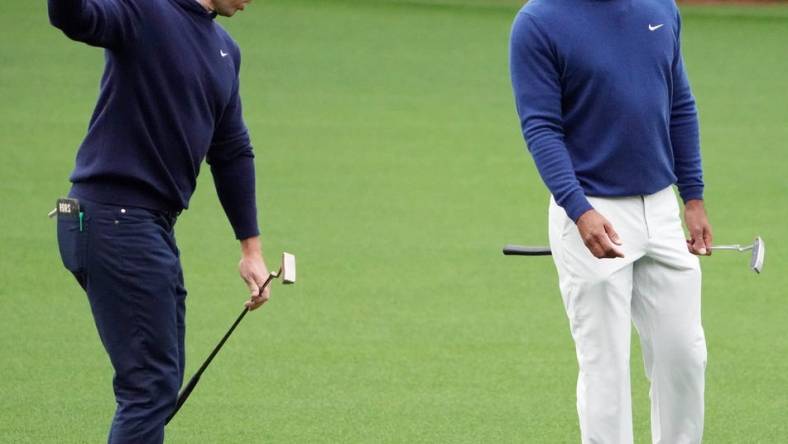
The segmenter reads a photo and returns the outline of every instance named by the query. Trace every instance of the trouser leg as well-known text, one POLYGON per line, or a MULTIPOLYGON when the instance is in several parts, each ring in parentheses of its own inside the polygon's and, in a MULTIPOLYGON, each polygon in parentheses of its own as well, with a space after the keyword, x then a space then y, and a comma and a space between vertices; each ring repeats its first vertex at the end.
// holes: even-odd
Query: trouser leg
POLYGON ((701 320, 701 274, 698 259, 687 252, 676 200, 671 192, 655 195, 645 201, 651 230, 648 255, 634 264, 632 317, 641 339, 646 374, 650 381, 652 442, 656 444, 693 444, 701 442, 704 418, 704 377, 706 362, 706 346, 701 320))
POLYGON ((99 335, 115 371, 113 383, 117 406, 109 437, 109 443, 162 443, 164 438, 164 421, 174 406, 183 371, 183 301, 185 294, 180 276, 180 265, 171 228, 156 214, 143 209, 118 207, 82 202, 85 209, 88 252, 86 256, 86 289, 99 335))
POLYGON ((625 267, 599 281, 579 282, 564 295, 572 336, 575 342, 579 371, 577 383, 577 406, 583 443, 632 443, 631 397, 629 364, 631 323, 630 319, 631 267, 625 267))
POLYGON ((632 202, 623 200, 611 202, 596 199, 593 203, 614 225, 623 239, 626 259, 600 260, 593 257, 582 242, 572 221, 567 218, 564 211, 552 203, 550 213, 550 242, 559 276, 559 284, 576 348, 579 370, 577 385, 577 406, 583 443, 632 444, 631 394, 629 370, 631 319, 632 263, 638 254, 641 236, 634 221, 638 213, 632 202))

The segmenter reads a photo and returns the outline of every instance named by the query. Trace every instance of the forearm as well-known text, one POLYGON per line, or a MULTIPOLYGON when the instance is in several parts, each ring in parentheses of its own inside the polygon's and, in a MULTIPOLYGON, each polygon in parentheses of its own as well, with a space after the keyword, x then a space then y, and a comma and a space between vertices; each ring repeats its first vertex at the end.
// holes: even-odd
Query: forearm
POLYGON ((571 219, 576 222, 581 215, 592 208, 581 187, 575 173, 566 147, 558 137, 553 136, 545 140, 527 136, 530 151, 542 179, 554 198, 557 204, 563 208, 571 219))
POLYGON ((689 98, 682 104, 675 104, 671 119, 670 135, 674 156, 674 171, 677 178, 677 184, 681 197, 685 202, 694 199, 702 199, 704 187, 699 135, 699 126, 694 101, 689 98))
POLYGON ((592 208, 576 176, 569 152, 564 141, 564 135, 560 110, 555 104, 558 100, 549 96, 560 97, 560 91, 549 94, 528 93, 528 82, 521 80, 516 72, 513 77, 515 97, 523 135, 540 176, 559 206, 563 208, 574 222, 584 213, 592 208), (523 94, 517 93, 524 90, 523 94))
POLYGON ((698 114, 695 99, 692 93, 681 50, 681 20, 677 10, 675 27, 677 35, 672 74, 672 94, 670 118, 670 136, 674 159, 674 172, 677 178, 677 185, 682 199, 686 202, 695 199, 702 199, 704 186, 703 182, 700 143, 698 114))
POLYGON ((211 164, 211 170, 213 175, 218 197, 231 224, 237 239, 245 239, 259 236, 257 218, 254 165, 252 156, 240 156, 230 160, 211 164))

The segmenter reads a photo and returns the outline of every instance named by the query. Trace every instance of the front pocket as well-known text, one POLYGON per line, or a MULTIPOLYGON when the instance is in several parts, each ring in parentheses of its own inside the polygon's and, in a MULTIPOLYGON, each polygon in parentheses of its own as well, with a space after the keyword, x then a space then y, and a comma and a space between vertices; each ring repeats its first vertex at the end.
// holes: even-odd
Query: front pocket
POLYGON ((86 233, 80 229, 80 223, 78 219, 73 217, 62 216, 57 218, 57 237, 59 249, 64 267, 73 273, 81 273, 85 271, 86 241, 86 233))

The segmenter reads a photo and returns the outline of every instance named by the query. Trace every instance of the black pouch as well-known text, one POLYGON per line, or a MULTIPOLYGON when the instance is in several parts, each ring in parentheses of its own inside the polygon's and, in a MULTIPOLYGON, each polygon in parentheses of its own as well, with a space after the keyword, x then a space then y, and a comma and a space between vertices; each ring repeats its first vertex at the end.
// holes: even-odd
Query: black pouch
POLYGON ((57 201, 56 211, 57 217, 57 236, 59 249, 62 261, 66 269, 75 274, 82 274, 85 270, 86 243, 85 220, 84 214, 77 199, 69 198, 62 198, 57 201))

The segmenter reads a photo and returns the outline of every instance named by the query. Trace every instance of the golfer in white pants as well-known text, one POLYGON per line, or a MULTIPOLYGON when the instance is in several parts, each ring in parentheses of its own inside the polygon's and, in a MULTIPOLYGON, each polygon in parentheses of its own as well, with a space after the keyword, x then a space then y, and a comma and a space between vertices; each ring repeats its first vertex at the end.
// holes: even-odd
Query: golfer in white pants
POLYGON ((549 237, 579 365, 577 404, 583 443, 633 443, 630 385, 630 333, 633 322, 641 339, 646 372, 650 381, 652 441, 664 444, 701 443, 703 430, 706 348, 701 319, 701 274, 697 255, 711 254, 712 235, 703 204, 703 185, 697 113, 681 54, 679 12, 671 0, 615 0, 603 1, 531 0, 519 13, 513 25, 511 41, 511 75, 521 127, 533 159, 552 196, 549 211, 549 237), (690 240, 685 240, 674 184, 681 196, 690 240))

